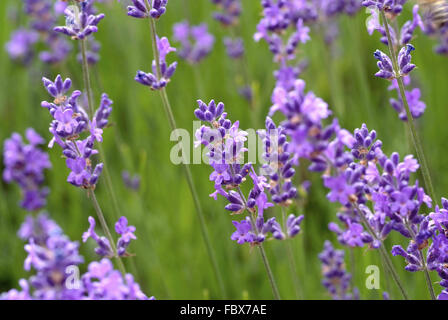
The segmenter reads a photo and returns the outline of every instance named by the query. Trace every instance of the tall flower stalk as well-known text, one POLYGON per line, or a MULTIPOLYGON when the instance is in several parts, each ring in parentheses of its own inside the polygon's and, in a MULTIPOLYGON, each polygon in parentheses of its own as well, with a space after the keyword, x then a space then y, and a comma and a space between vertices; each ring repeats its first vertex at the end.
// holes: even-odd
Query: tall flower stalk
MULTIPOLYGON (((167 54, 175 49, 170 47, 167 38, 159 39, 157 35, 155 20, 166 12, 167 0, 156 0, 152 1, 144 0, 133 0, 133 6, 128 6, 128 15, 135 18, 143 18, 148 20, 149 26, 154 60, 152 65, 153 73, 145 73, 141 71, 137 72, 136 81, 149 87, 153 90, 158 90, 162 101, 163 108, 166 114, 171 129, 178 139, 177 126, 169 99, 166 90, 166 85, 176 69, 177 63, 174 63, 169 66, 166 65, 165 58, 167 54), (159 45, 164 48, 159 49, 159 45)), ((220 270, 215 255, 211 242, 202 208, 197 191, 195 186, 190 168, 186 161, 182 161, 184 171, 189 189, 191 193, 199 222, 201 233, 222 297, 226 297, 226 291, 220 270)))
POLYGON ((437 198, 434 189, 429 169, 422 145, 420 137, 418 132, 415 126, 414 119, 409 106, 404 87, 403 76, 401 72, 400 67, 397 60, 397 56, 393 44, 390 30, 388 20, 385 14, 384 10, 380 10, 382 20, 383 20, 385 30, 388 41, 388 46, 392 61, 394 74, 397 81, 401 98, 403 102, 407 117, 407 123, 410 133, 411 131, 412 142, 417 154, 417 157, 420 163, 423 177, 426 188, 429 194, 435 202, 437 198))
MULTIPOLYGON (((91 201, 112 249, 113 255, 116 259, 120 270, 125 276, 126 272, 103 213, 94 192, 99 176, 104 168, 104 161, 96 166, 93 172, 90 156, 99 152, 93 149, 95 142, 102 142, 102 130, 108 123, 112 103, 104 93, 102 97, 100 108, 95 112, 88 57, 87 46, 88 37, 99 30, 97 26, 104 17, 104 14, 93 15, 92 2, 87 1, 80 3, 80 7, 72 0, 72 6, 65 9, 66 25, 55 27, 54 31, 71 37, 72 41, 77 39, 80 43, 83 76, 87 99, 87 113, 81 106, 77 105, 77 99, 82 93, 76 90, 68 100, 64 94, 70 89, 71 83, 70 78, 63 81, 59 75, 54 83, 44 78, 44 84, 48 92, 55 97, 53 104, 47 102, 43 104, 55 118, 50 131, 54 134, 53 143, 58 143, 64 150, 64 154, 67 158, 67 165, 72 171, 67 181, 86 190, 87 196, 91 201), (90 131, 90 136, 84 141, 79 141, 79 135, 84 131, 90 131)), ((115 198, 110 178, 106 180, 112 198, 115 198)), ((100 144, 101 155, 104 153, 100 144)), ((107 176, 108 171, 104 170, 107 176)))

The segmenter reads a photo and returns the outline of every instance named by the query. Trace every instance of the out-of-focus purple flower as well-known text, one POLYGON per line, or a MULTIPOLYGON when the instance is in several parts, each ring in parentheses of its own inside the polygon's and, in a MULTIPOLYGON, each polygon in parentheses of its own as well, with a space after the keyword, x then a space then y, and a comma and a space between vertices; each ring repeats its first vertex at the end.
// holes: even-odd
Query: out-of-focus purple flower
POLYGON ((215 39, 213 35, 208 32, 207 24, 203 23, 196 26, 192 26, 186 21, 175 24, 173 27, 173 39, 181 44, 181 48, 178 53, 181 58, 192 64, 196 64, 203 60, 207 56, 209 55, 213 47, 215 39))
POLYGON ((30 283, 34 287, 33 298, 43 300, 54 300, 79 299, 82 293, 81 288, 75 285, 72 289, 66 285, 66 281, 70 274, 66 272, 68 267, 76 266, 83 262, 83 258, 79 255, 78 250, 79 244, 76 242, 72 242, 64 235, 53 235, 47 239, 46 243, 41 245, 36 244, 31 238, 29 244, 25 245, 25 250, 28 255, 25 261, 24 269, 28 271, 32 268, 36 270, 36 274, 30 278, 30 283))
POLYGON ((104 258, 99 262, 91 262, 88 267, 88 271, 83 275, 81 280, 86 292, 86 299, 93 300, 153 300, 153 297, 149 298, 142 292, 139 285, 133 279, 132 275, 128 274, 124 277, 119 271, 113 269, 112 262, 108 259, 104 258))
POLYGON ((5 168, 3 172, 3 180, 8 183, 14 182, 18 184, 22 190, 23 194, 23 199, 20 206, 29 211, 34 211, 43 208, 46 204, 46 198, 49 192, 48 188, 42 186, 44 181, 44 170, 50 168, 51 164, 49 160, 48 154, 40 150, 38 146, 44 142, 43 138, 38 135, 31 127, 26 132, 26 136, 30 144, 24 144, 21 136, 17 133, 13 133, 12 137, 4 141, 4 148, 3 155, 5 168))
POLYGON ((135 191, 138 191, 140 187, 140 183, 141 179, 139 175, 137 174, 136 174, 131 177, 130 173, 127 171, 123 171, 122 174, 122 178, 125 185, 128 188, 135 191))
MULTIPOLYGON (((426 109, 426 104, 421 99, 421 90, 418 88, 414 88, 410 90, 405 90, 405 95, 413 118, 417 118, 421 117, 426 109)), ((401 98, 398 84, 396 80, 393 80, 391 86, 389 86, 389 90, 396 90, 398 94, 398 99, 391 98, 390 101, 391 106, 397 111, 401 120, 407 121, 407 116, 405 108, 401 98)), ((403 77, 403 82, 405 86, 409 86, 411 81, 409 76, 403 77)))
POLYGON ((244 47, 243 41, 240 37, 235 39, 229 37, 225 37, 227 38, 224 38, 223 42, 226 48, 227 55, 231 58, 233 59, 237 59, 244 55, 244 47))
POLYGON ((345 270, 344 251, 340 250, 335 250, 330 241, 326 241, 324 245, 324 250, 318 255, 322 263, 322 271, 323 277, 322 283, 334 300, 349 300, 358 299, 357 294, 353 294, 357 291, 353 288, 353 293, 350 293, 351 287, 350 283, 352 275, 345 270))
POLYGON ((242 9, 241 6, 241 0, 210 0, 217 5, 220 10, 213 13, 213 17, 218 21, 225 26, 228 26, 236 24, 241 14, 242 9))
POLYGON ((36 244, 41 245, 45 244, 49 237, 62 234, 62 230, 54 221, 50 219, 47 213, 41 213, 36 217, 29 215, 27 216, 21 226, 18 232, 18 236, 19 238, 28 242, 32 239, 36 244))
POLYGON ((5 48, 11 59, 19 61, 26 64, 30 61, 33 55, 33 45, 37 42, 39 37, 37 32, 28 30, 23 28, 17 30, 12 33, 11 38, 6 44, 5 48))

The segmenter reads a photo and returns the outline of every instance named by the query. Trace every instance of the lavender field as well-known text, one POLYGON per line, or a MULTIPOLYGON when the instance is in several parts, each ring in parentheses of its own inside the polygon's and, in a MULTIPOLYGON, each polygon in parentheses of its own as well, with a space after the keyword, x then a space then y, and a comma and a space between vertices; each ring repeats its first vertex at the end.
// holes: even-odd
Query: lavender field
POLYGON ((0 300, 147 300, 258 299, 319 300, 448 299, 448 199, 447 145, 448 1, 364 0, 4 0, 0 1, 0 140, 2 144, 0 195, 0 300))

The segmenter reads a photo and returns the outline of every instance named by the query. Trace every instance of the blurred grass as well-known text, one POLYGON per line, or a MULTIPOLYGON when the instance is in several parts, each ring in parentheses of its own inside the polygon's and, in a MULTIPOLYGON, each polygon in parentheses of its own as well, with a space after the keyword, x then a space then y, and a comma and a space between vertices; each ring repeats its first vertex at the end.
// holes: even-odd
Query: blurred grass
MULTIPOLYGON (((104 149, 121 211, 137 229, 137 239, 129 249, 135 253, 136 276, 146 293, 161 298, 185 299, 220 298, 201 236, 191 197, 180 167, 173 165, 169 159, 172 144, 169 140, 170 133, 159 96, 132 80, 137 69, 148 70, 152 57, 147 22, 129 18, 119 3, 100 7, 107 17, 101 23, 96 39, 101 43, 101 60, 93 71, 96 102, 104 89, 114 101, 112 119, 114 126, 104 133, 104 149), (121 180, 121 170, 141 174, 143 185, 138 193, 125 188, 121 180)), ((376 129, 387 153, 397 151, 404 155, 409 150, 404 127, 389 104, 388 83, 374 77, 376 66, 372 53, 377 48, 387 50, 378 40, 378 35, 369 38, 365 30, 365 15, 362 11, 356 18, 341 18, 340 36, 331 49, 327 47, 317 32, 312 34, 313 40, 303 47, 302 56, 309 60, 309 67, 303 75, 308 88, 337 108, 332 108, 343 127, 353 130, 365 122, 369 128, 376 129)), ((211 18, 214 6, 207 0, 197 1, 189 0, 187 7, 193 23, 207 22, 211 31, 216 37, 216 45, 210 57, 197 66, 205 96, 200 96, 192 67, 181 61, 168 90, 178 126, 191 131, 196 99, 223 101, 231 119, 240 120, 242 128, 250 128, 254 123, 261 128, 270 105, 270 96, 274 83, 272 57, 265 43, 255 43, 252 38, 261 10, 259 1, 245 1, 240 27, 245 42, 249 72, 259 89, 259 110, 252 115, 245 100, 238 95, 234 73, 235 67, 227 57, 221 39, 229 33, 211 18)), ((0 45, 0 142, 15 131, 21 133, 30 125, 49 140, 48 126, 50 119, 48 112, 40 107, 40 101, 48 98, 39 80, 44 75, 52 79, 59 73, 74 80, 74 88, 82 88, 81 68, 73 54, 67 65, 50 68, 38 63, 25 68, 10 61, 2 47, 19 23, 8 18, 8 10, 18 6, 17 0, 0 1, 0 45)), ((208 196, 213 187, 208 178, 211 170, 205 165, 193 165, 192 169, 196 185, 200 194, 212 240, 230 298, 270 299, 272 294, 259 256, 247 246, 239 246, 228 240, 233 230, 232 219, 223 208, 223 200, 216 202, 208 196)), ((445 144, 448 138, 446 128, 448 92, 446 88, 447 58, 435 55, 432 51, 434 41, 420 35, 414 43, 417 49, 413 57, 419 68, 415 71, 428 109, 418 122, 438 195, 442 196, 448 185, 445 144)), ((312 180, 312 188, 304 211, 305 217, 302 234, 293 240, 299 273, 306 299, 329 299, 321 284, 320 263, 316 255, 322 250, 324 239, 336 240, 327 228, 327 224, 334 219, 337 208, 327 201, 319 176, 302 171, 301 179, 312 180)), ((49 150, 53 168, 47 175, 47 182, 51 189, 47 210, 72 240, 79 240, 88 226, 87 217, 94 214, 93 208, 83 193, 65 182, 67 171, 59 149, 49 150)), ((24 254, 23 244, 15 235, 26 213, 17 206, 20 196, 18 187, 0 183, 0 292, 16 286, 19 278, 30 276, 23 269, 24 254)), ((362 299, 379 298, 383 290, 391 290, 391 297, 400 298, 395 286, 382 271, 381 290, 365 289, 365 266, 380 263, 377 253, 358 249, 354 251, 355 265, 351 265, 347 251, 347 268, 355 271, 355 284, 360 290, 362 299)), ((283 298, 294 298, 285 248, 281 242, 274 241, 265 244, 283 298)), ((423 274, 410 274, 403 271, 402 258, 392 258, 412 298, 428 298, 423 274)), ((188 14, 180 1, 170 1, 167 14, 158 22, 158 34, 170 37, 173 23, 186 19, 188 14)), ((115 219, 114 209, 101 180, 96 192, 111 226, 115 219)), ((94 260, 93 243, 81 244, 81 252, 88 262, 94 260)), ((396 243, 407 244, 395 234, 387 242, 388 247, 396 243)), ((133 267, 126 261, 129 271, 133 267)))

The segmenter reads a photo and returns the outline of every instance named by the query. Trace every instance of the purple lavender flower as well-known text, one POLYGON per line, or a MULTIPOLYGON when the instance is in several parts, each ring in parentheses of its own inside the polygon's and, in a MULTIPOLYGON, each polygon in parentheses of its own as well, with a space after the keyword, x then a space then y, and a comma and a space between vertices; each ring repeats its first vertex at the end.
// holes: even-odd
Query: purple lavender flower
POLYGON ((247 219, 240 222, 236 221, 231 222, 235 225, 236 231, 231 235, 231 240, 236 241, 237 241, 238 244, 242 244, 248 242, 250 243, 254 241, 255 236, 252 232, 251 234, 252 229, 252 225, 249 217, 247 219))
POLYGON ((117 240, 117 251, 118 255, 122 256, 126 254, 126 250, 129 245, 131 240, 135 240, 137 239, 134 233, 136 229, 134 226, 128 226, 128 221, 126 217, 122 216, 115 225, 115 231, 122 236, 117 240))
POLYGON ((220 10, 213 13, 213 17, 223 25, 228 26, 233 25, 237 23, 242 11, 241 4, 241 0, 210 0, 217 5, 220 10))
POLYGON ((375 7, 381 11, 384 11, 389 13, 393 15, 397 15, 401 13, 403 9, 403 4, 408 0, 363 0, 362 5, 366 7, 375 7))
POLYGON ((197 64, 210 54, 215 40, 213 35, 208 32, 208 28, 205 23, 195 26, 190 26, 188 22, 184 21, 176 24, 173 27, 173 39, 181 44, 181 48, 178 53, 181 58, 192 64, 197 64))
MULTIPOLYGON (((120 236, 117 242, 117 252, 119 256, 126 256, 131 255, 125 251, 129 245, 131 240, 137 239, 134 234, 135 230, 135 226, 128 226, 127 218, 123 216, 118 221, 115 225, 115 230, 120 236)), ((96 242, 98 246, 94 251, 99 255, 105 257, 110 257, 110 258, 115 256, 113 252, 112 248, 107 238, 98 236, 95 230, 96 223, 94 217, 89 217, 88 220, 90 225, 87 231, 82 235, 83 242, 86 242, 90 237, 96 242)))
POLYGON ((113 266, 110 260, 105 258, 98 262, 89 263, 88 270, 82 277, 82 284, 86 291, 86 299, 93 300, 154 300, 154 297, 148 298, 141 290, 139 285, 133 279, 132 275, 128 274, 123 278, 122 274, 118 271, 113 269, 113 266))
POLYGON ((151 88, 151 90, 159 90, 163 88, 167 85, 174 73, 177 67, 177 61, 168 66, 166 62, 166 57, 168 53, 177 51, 176 49, 170 46, 168 39, 165 37, 161 38, 161 39, 157 37, 157 47, 159 54, 159 61, 161 74, 159 76, 157 69, 157 65, 155 60, 153 60, 152 65, 153 73, 146 73, 139 70, 134 80, 140 83, 151 88))
POLYGON ((24 63, 28 63, 32 57, 31 46, 38 41, 44 43, 47 49, 39 53, 39 57, 42 62, 51 64, 60 62, 66 58, 71 49, 70 45, 56 33, 52 30, 57 19, 57 13, 53 6, 51 1, 47 0, 24 0, 24 12, 29 18, 29 27, 26 29, 22 27, 12 34, 12 39, 7 45, 7 49, 13 59, 20 58, 24 63), (23 57, 14 57, 18 55, 23 57))
MULTIPOLYGON (((46 101, 42 102, 42 106, 48 109, 54 119, 50 126, 49 131, 53 134, 53 138, 48 146, 52 147, 56 143, 63 149, 63 153, 66 158, 66 162, 67 166, 71 171, 67 179, 68 182, 75 186, 85 188, 94 188, 98 180, 103 168, 102 162, 93 167, 91 157, 99 152, 94 147, 95 142, 102 142, 102 130, 107 124, 111 111, 111 107, 112 102, 105 93, 102 96, 100 106, 94 114, 92 119, 89 119, 87 113, 77 100, 83 94, 79 91, 74 91, 69 98, 66 94, 70 89, 72 80, 68 79, 63 80, 59 74, 54 82, 43 77, 43 83, 50 95, 55 98, 52 104, 46 101), (81 140, 80 135, 86 132, 90 133, 87 138, 81 140)), ((88 107, 93 109, 93 105, 88 107)))
POLYGON ((324 245, 324 250, 318 255, 322 263, 322 273, 324 278, 322 281, 323 286, 326 288, 334 300, 349 300, 358 299, 356 292, 357 292, 356 288, 353 288, 353 293, 350 293, 350 289, 351 274, 345 270, 344 255, 344 251, 340 250, 335 250, 330 241, 326 241, 324 245))
POLYGON ((398 55, 398 61, 399 73, 400 74, 396 75, 392 65, 391 59, 384 53, 377 49, 374 54, 375 58, 380 61, 377 64, 380 70, 380 71, 375 74, 375 76, 391 80, 395 78, 400 77, 407 76, 416 66, 411 63, 411 52, 416 49, 410 44, 408 44, 401 49, 398 55))
POLYGON ((244 48, 243 39, 239 38, 234 39, 229 37, 225 37, 227 38, 224 38, 223 42, 226 48, 227 54, 229 57, 233 59, 237 59, 243 56, 244 52, 244 48))
POLYGON ((41 213, 36 217, 29 215, 27 216, 21 226, 18 232, 18 236, 19 238, 28 242, 32 239, 34 243, 40 245, 44 245, 50 237, 62 234, 62 230, 54 221, 50 219, 47 213, 41 213))
POLYGON ((146 0, 132 0, 133 4, 127 7, 128 12, 127 14, 132 17, 137 18, 148 18, 149 14, 147 5, 146 0))
POLYGON ((300 231, 300 226, 303 216, 289 215, 284 230, 274 218, 264 219, 264 211, 274 205, 269 201, 268 192, 272 195, 272 202, 282 205, 289 205, 291 201, 297 194, 297 189, 291 184, 291 179, 295 172, 291 163, 290 154, 282 149, 287 147, 285 136, 275 137, 279 142, 271 135, 272 131, 277 132, 276 126, 269 117, 266 122, 267 131, 259 131, 259 135, 263 138, 267 153, 276 153, 276 157, 265 154, 266 158, 272 160, 270 166, 274 167, 274 163, 280 170, 268 172, 272 182, 267 184, 267 178, 256 173, 251 163, 243 163, 243 154, 248 150, 243 146, 246 139, 247 133, 239 129, 239 122, 232 123, 227 117, 223 103, 216 104, 214 100, 207 104, 198 99, 198 108, 193 112, 197 118, 207 123, 197 130, 195 146, 203 145, 207 148, 210 164, 214 170, 210 176, 210 180, 214 182, 215 191, 210 196, 216 200, 219 194, 229 201, 224 208, 234 214, 249 213, 241 222, 233 221, 236 230, 230 238, 240 244, 249 243, 256 245, 264 241, 270 233, 273 238, 280 240, 296 236, 300 231), (248 175, 251 179, 253 187, 246 198, 239 186, 245 182, 248 175))
POLYGON ((392 62, 388 55, 379 50, 375 50, 374 56, 378 61, 377 65, 380 70, 380 71, 375 74, 375 76, 389 80, 393 80, 396 76, 393 67, 392 62))
POLYGON ((38 35, 35 31, 31 31, 24 29, 18 29, 12 33, 10 41, 6 43, 5 48, 7 52, 11 59, 20 61, 26 65, 32 58, 33 54, 33 48, 34 44, 38 41, 38 35))
POLYGON ((54 235, 49 237, 44 245, 38 245, 31 239, 29 243, 25 246, 25 250, 28 254, 26 259, 24 268, 28 271, 33 268, 37 271, 36 275, 32 276, 29 281, 34 289, 33 298, 43 300, 79 299, 82 293, 81 288, 67 288, 66 281, 69 274, 66 273, 67 267, 76 266, 83 262, 83 258, 79 255, 78 250, 79 243, 75 242, 71 242, 65 235, 54 235))
MULTIPOLYGON (((91 262, 86 273, 82 275, 81 281, 71 279, 71 268, 79 266, 84 260, 78 253, 79 244, 71 241, 65 236, 55 222, 44 215, 40 215, 35 221, 31 221, 32 217, 27 219, 20 232, 24 237, 28 237, 29 241, 25 248, 28 255, 25 261, 25 270, 35 269, 36 273, 29 280, 21 279, 19 283, 21 290, 13 289, 0 295, 0 299, 11 300, 106 300, 114 299, 121 300, 155 300, 154 296, 149 298, 143 293, 131 274, 122 275, 119 271, 113 269, 111 261, 105 258, 98 262, 91 262)), ((121 220, 119 229, 123 237, 132 237, 132 227, 127 227, 125 221, 121 220)), ((83 237, 96 235, 94 231, 90 230, 83 237)))
POLYGON ((81 3, 80 9, 76 6, 67 7, 64 13, 66 17, 66 26, 59 26, 54 28, 54 31, 70 36, 74 40, 82 40, 92 34, 97 32, 98 28, 97 26, 99 23, 105 16, 104 14, 100 14, 96 15, 90 13, 90 4, 87 0, 81 3))
POLYGON ((168 0, 152 0, 152 4, 150 12, 149 12, 151 17, 154 18, 158 18, 166 12, 166 6, 168 2, 168 0))
POLYGON ((127 171, 123 171, 122 174, 122 178, 124 183, 126 187, 132 190, 137 191, 140 189, 140 183, 141 179, 139 175, 137 174, 136 174, 131 177, 130 173, 127 171))
POLYGON ((20 206, 29 211, 35 211, 43 208, 46 204, 46 198, 49 192, 48 188, 42 186, 44 179, 44 170, 51 168, 51 164, 48 155, 37 147, 45 141, 30 127, 26 132, 26 136, 29 142, 29 145, 24 144, 22 138, 18 133, 14 133, 11 137, 4 142, 4 162, 5 168, 3 172, 3 180, 8 183, 14 182, 18 184, 22 190, 23 194, 23 199, 20 206))
POLYGON ((374 159, 376 156, 376 149, 381 147, 383 143, 379 140, 375 141, 376 139, 376 131, 373 130, 369 132, 366 125, 364 123, 361 128, 354 131, 354 135, 356 142, 352 146, 352 155, 356 158, 360 160, 365 160, 369 161, 374 159))

